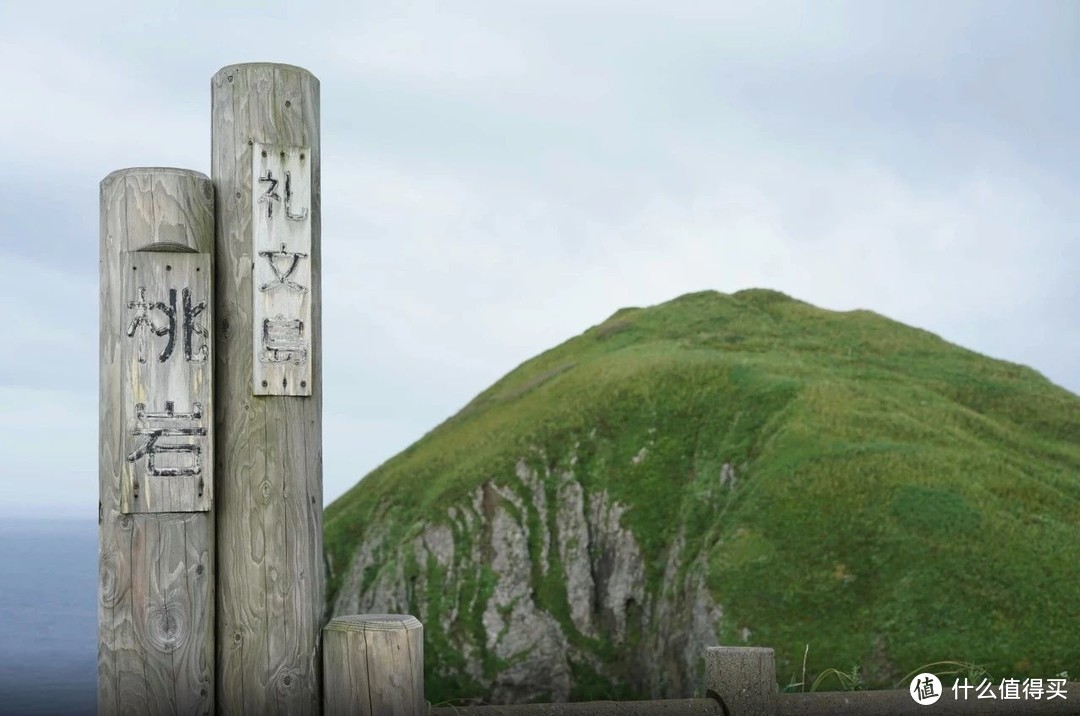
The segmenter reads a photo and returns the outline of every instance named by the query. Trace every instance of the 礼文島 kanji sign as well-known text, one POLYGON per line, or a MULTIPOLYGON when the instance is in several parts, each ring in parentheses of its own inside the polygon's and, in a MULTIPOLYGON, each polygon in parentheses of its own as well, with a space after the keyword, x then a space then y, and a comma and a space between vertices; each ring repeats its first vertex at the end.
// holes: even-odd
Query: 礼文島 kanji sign
POLYGON ((253 394, 258 395, 306 396, 311 394, 311 257, 311 160, 307 147, 282 147, 254 143, 253 148, 252 205, 253 268, 253 394))

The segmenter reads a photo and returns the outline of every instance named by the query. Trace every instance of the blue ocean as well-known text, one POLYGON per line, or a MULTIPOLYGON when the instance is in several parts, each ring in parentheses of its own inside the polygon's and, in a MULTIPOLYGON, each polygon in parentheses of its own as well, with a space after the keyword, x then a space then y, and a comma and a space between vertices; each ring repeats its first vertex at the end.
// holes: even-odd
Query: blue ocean
POLYGON ((83 520, 4 519, 0 524, 0 715, 9 716, 96 713, 97 648, 97 527, 95 514, 83 520))

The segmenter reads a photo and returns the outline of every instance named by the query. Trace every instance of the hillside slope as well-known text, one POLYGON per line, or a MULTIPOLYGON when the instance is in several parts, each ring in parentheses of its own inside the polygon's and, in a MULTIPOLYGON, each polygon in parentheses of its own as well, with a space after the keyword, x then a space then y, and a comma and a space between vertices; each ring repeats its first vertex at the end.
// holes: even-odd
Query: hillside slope
POLYGON ((700 687, 705 645, 762 645, 776 648, 778 679, 798 678, 805 644, 810 643, 809 677, 825 668, 859 664, 870 685, 889 687, 911 669, 942 658, 984 664, 995 678, 1080 673, 1080 399, 1022 366, 990 359, 867 311, 831 312, 764 289, 733 293, 697 292, 648 309, 622 309, 603 323, 520 366, 409 448, 374 471, 326 510, 326 539, 331 613, 406 612, 424 622, 428 696, 432 701, 473 696, 491 702, 692 696, 700 687))

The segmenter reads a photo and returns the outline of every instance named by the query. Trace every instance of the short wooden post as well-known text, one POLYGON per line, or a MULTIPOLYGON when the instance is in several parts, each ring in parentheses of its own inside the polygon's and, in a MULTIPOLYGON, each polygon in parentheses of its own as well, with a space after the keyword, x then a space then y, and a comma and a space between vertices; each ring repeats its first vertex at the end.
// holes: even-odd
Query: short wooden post
POLYGON ((206 175, 181 169, 135 168, 112 172, 100 184, 100 242, 99 597, 98 714, 213 714, 214 696, 214 526, 210 512, 213 492, 212 387, 212 324, 213 188, 206 175))
POLYGON ((775 716, 777 709, 778 686, 776 681, 774 652, 772 648, 748 647, 721 647, 707 647, 706 654, 706 688, 710 695, 720 700, 727 714, 742 716, 775 716))
POLYGON ((387 615, 363 615, 336 617, 323 630, 324 716, 427 716, 427 707, 424 694, 423 628, 414 616, 391 614, 387 615))
POLYGON ((320 289, 320 153, 318 80, 306 70, 288 65, 257 63, 224 67, 212 77, 212 178, 216 189, 217 415, 218 708, 222 714, 317 714, 321 708, 319 643, 324 610, 320 289))

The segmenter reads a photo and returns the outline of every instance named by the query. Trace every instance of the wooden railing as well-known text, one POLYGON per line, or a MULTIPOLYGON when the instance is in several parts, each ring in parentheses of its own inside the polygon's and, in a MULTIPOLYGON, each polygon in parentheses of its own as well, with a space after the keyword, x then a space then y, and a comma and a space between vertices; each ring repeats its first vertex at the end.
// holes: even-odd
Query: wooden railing
POLYGON ((846 716, 877 714, 894 716, 967 715, 1009 716, 1063 714, 1080 714, 1080 682, 1057 683, 1052 698, 1048 689, 1039 699, 1015 697, 1012 693, 1003 694, 1001 684, 980 691, 953 693, 952 684, 944 683, 938 702, 921 706, 907 690, 780 693, 777 684, 773 649, 757 647, 710 647, 706 649, 705 687, 708 698, 640 701, 597 701, 580 703, 464 706, 431 706, 424 700, 422 624, 409 615, 365 615, 335 618, 324 629, 324 713, 328 716, 343 714, 371 716, 846 716))

